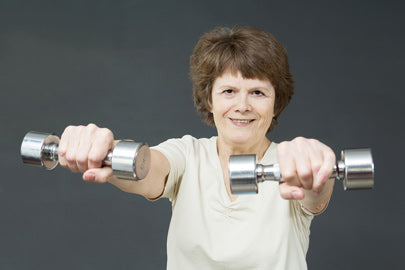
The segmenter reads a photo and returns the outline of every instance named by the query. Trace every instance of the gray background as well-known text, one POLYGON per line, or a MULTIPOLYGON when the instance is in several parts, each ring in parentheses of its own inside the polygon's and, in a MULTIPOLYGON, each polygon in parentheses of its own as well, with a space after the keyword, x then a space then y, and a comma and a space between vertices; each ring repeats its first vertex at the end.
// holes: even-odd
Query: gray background
POLYGON ((67 125, 94 123, 113 130, 117 138, 133 138, 154 145, 169 138, 190 134, 200 138, 215 135, 215 130, 202 123, 194 110, 188 73, 188 59, 193 47, 201 34, 216 26, 248 25, 258 27, 273 33, 287 49, 296 82, 296 94, 269 139, 279 142, 299 136, 314 137, 330 145, 338 155, 341 148, 369 147, 373 149, 376 171, 376 185, 373 191, 344 192, 339 184, 335 188, 332 200, 326 212, 315 219, 311 228, 311 242, 307 257, 309 269, 404 269, 404 183, 402 173, 404 142, 404 103, 403 84, 404 58, 404 3, 396 1, 287 1, 4 1, 0 3, 0 141, 1 155, 0 204, 0 269, 164 269, 166 260, 166 238, 171 209, 167 199, 152 203, 138 196, 125 193, 110 185, 84 183, 79 175, 60 168, 50 172, 23 166, 19 156, 19 147, 24 134, 30 130, 47 131, 61 134, 67 125))

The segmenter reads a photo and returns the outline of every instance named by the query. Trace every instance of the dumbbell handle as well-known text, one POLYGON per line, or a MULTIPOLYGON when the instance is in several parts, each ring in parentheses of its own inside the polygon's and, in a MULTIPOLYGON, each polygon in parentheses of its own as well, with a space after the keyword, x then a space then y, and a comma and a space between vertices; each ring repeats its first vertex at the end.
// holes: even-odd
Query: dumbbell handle
MULTIPOLYGON (((229 169, 231 192, 234 193, 258 193, 258 183, 268 180, 273 181, 280 181, 282 178, 279 165, 278 164, 268 165, 256 164, 256 155, 235 155, 230 157, 229 162, 229 169)), ((342 151, 342 155, 341 160, 337 161, 330 177, 331 179, 335 178, 339 180, 342 180, 344 189, 371 189, 374 185, 374 165, 370 149, 348 149, 342 151)))
MULTIPOLYGON (((139 143, 132 141, 127 141, 119 141, 115 147, 109 151, 103 162, 103 166, 108 166, 112 167, 114 176, 121 179, 130 180, 140 180, 147 176, 150 165, 150 152, 147 143, 139 143)), ((58 162, 58 156, 59 138, 56 136, 51 134, 33 131, 29 131, 25 136, 21 145, 21 156, 23 163, 30 166, 46 168, 46 169, 51 170, 57 166, 58 162)))

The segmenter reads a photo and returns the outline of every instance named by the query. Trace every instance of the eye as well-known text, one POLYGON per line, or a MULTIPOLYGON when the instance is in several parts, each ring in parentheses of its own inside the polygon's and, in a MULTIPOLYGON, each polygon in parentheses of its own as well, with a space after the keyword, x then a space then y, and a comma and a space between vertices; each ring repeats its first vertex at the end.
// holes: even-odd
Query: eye
POLYGON ((255 96, 262 96, 265 94, 263 92, 259 90, 255 90, 255 92, 254 90, 252 94, 255 96))
POLYGON ((231 89, 227 89, 222 92, 225 94, 233 94, 234 92, 235 91, 231 89))

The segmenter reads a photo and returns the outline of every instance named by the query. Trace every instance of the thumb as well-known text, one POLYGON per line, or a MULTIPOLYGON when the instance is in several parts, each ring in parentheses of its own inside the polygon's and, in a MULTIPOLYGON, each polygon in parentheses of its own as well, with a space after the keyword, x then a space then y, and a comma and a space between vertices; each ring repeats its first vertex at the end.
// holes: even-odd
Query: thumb
POLYGON ((89 182, 103 183, 107 182, 110 177, 112 177, 113 173, 111 167, 104 167, 100 168, 95 168, 87 170, 83 175, 83 180, 89 182))
POLYGON ((305 197, 305 193, 304 192, 300 187, 289 185, 288 184, 284 182, 279 184, 279 189, 281 197, 286 200, 301 200, 305 197))

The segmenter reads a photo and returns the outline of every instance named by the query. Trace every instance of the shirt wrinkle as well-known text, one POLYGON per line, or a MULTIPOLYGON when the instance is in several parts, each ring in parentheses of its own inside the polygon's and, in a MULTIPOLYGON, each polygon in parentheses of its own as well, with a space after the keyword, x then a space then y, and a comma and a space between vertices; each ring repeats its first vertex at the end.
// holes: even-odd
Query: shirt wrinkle
MULTIPOLYGON (((167 270, 188 269, 289 269, 294 270, 307 268, 305 258, 309 242, 309 228, 312 218, 304 214, 297 201, 285 201, 280 196, 277 182, 265 182, 260 184, 259 194, 251 195, 240 195, 237 200, 232 202, 227 194, 216 146, 216 137, 205 139, 197 139, 187 135, 180 139, 172 139, 162 143, 155 148, 163 153, 169 160, 171 167, 163 196, 168 197, 173 201, 172 217, 169 228, 167 246, 167 270)), ((272 143, 263 156, 261 163, 265 165, 277 162, 276 151, 276 144, 272 143)))

